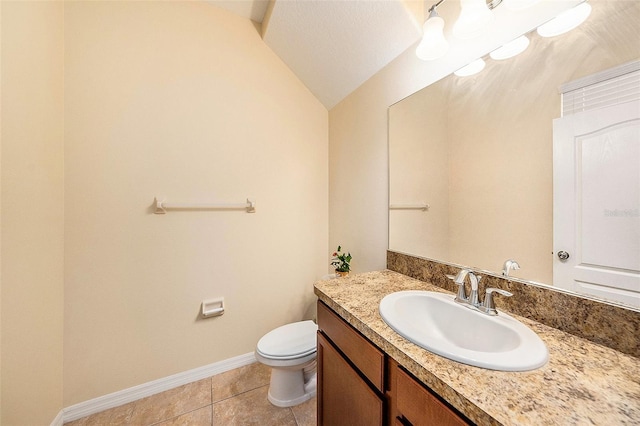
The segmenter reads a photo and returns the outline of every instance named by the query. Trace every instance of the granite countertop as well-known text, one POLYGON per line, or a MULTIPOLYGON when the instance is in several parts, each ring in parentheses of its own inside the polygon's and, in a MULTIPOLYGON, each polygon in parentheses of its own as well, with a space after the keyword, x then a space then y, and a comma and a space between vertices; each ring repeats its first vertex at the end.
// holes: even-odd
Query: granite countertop
POLYGON ((378 311, 380 300, 389 293, 412 289, 445 292, 442 288, 387 270, 353 275, 343 278, 315 282, 315 294, 350 324, 425 384, 474 422, 481 425, 640 425, 640 359, 636 358, 522 317, 511 314, 538 334, 548 347, 550 359, 545 366, 530 372, 501 372, 466 365, 439 356, 421 348, 400 336, 384 323, 378 311))

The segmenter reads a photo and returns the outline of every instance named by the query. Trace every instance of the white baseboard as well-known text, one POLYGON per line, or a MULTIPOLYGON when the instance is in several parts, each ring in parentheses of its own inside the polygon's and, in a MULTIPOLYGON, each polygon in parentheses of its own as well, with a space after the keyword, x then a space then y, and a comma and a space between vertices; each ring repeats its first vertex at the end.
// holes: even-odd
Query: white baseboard
MULTIPOLYGON (((72 421, 107 409, 112 408, 180 386, 190 383, 256 362, 255 354, 252 352, 225 360, 149 382, 73 405, 62 410, 64 422, 72 421)), ((62 425, 62 423, 52 423, 52 426, 62 425)), ((56 422, 59 416, 53 421, 56 422)))
POLYGON ((56 417, 54 419, 51 423, 50 426, 63 426, 64 420, 63 421, 64 411, 62 410, 60 410, 56 417))

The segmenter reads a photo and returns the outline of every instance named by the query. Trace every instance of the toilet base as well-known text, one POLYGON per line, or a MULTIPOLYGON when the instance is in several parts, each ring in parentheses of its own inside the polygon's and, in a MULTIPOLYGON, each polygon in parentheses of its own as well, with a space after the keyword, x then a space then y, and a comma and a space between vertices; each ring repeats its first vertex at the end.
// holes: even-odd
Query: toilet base
POLYGON ((316 396, 317 392, 315 388, 312 392, 304 394, 296 398, 288 400, 280 400, 273 397, 269 391, 268 398, 269 402, 275 406, 283 408, 295 406, 307 401, 311 399, 316 396))
POLYGON ((304 368, 292 369, 272 368, 268 399, 274 405, 280 407, 291 407, 302 403, 316 396, 317 381, 316 376, 316 364, 315 359, 311 364, 304 368))

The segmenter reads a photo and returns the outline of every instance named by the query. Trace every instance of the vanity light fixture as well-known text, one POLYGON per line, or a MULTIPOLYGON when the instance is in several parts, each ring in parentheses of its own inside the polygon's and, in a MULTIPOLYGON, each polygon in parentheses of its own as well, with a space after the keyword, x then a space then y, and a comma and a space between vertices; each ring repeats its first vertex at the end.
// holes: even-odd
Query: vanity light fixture
POLYGON ((474 38, 480 35, 486 26, 493 18, 493 14, 489 8, 485 0, 460 0, 461 4, 461 13, 453 28, 453 34, 460 39, 467 39, 474 38))
POLYGON ((506 59, 511 58, 525 51, 528 47, 530 43, 529 39, 524 35, 515 39, 490 53, 490 57, 495 60, 502 60, 506 59))
MULTIPOLYGON (((463 39, 472 38, 480 34, 487 24, 493 17, 491 10, 501 3, 502 0, 460 0, 462 9, 459 17, 454 25, 453 32, 456 37, 463 39)), ((440 0, 428 9, 429 15, 423 26, 423 36, 416 50, 417 57, 423 60, 434 60, 443 57, 447 52, 449 48, 449 44, 444 35, 443 30, 445 22, 437 13, 437 7, 446 0, 440 0)))
POLYGON ((585 21, 591 12, 591 6, 586 2, 581 3, 573 8, 566 11, 537 28, 538 34, 543 37, 553 37, 567 32, 575 28, 585 21))
POLYGON ((482 58, 479 58, 470 63, 463 67, 455 71, 454 74, 459 77, 465 77, 473 75, 478 73, 484 69, 486 64, 482 58))
MULTIPOLYGON (((493 17, 492 10, 504 1, 510 10, 520 10, 534 5, 541 0, 460 0, 462 10, 460 16, 454 25, 453 31, 457 38, 468 38, 478 35, 486 25, 493 17)), ((449 44, 443 34, 444 21, 437 13, 436 8, 446 0, 440 0, 428 9, 429 16, 423 26, 423 37, 416 49, 416 55, 423 60, 434 60, 443 57, 449 49, 449 44)), ((564 12, 537 28, 538 34, 543 37, 553 37, 567 32, 575 28, 585 21, 591 12, 591 7, 586 0, 575 7, 564 12)), ((504 60, 515 56, 527 49, 530 42, 526 34, 516 39, 491 52, 489 56, 495 60, 504 60)), ((484 69, 486 63, 480 58, 454 72, 455 76, 462 77, 470 76, 478 73, 484 69)))
POLYGON ((449 44, 446 40, 443 33, 444 21, 437 13, 436 8, 436 4, 429 9, 429 16, 423 26, 423 37, 416 49, 416 55, 423 60, 434 60, 443 57, 447 52, 449 48, 449 44))

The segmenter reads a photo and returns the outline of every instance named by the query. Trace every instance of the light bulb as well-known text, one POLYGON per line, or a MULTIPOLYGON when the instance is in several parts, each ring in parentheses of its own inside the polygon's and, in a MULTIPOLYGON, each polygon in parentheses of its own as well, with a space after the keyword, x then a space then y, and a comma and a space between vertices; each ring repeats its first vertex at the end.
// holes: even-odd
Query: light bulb
POLYGON ((510 58, 515 56, 523 52, 528 47, 530 42, 528 38, 524 35, 523 35, 495 50, 490 53, 490 57, 495 60, 502 60, 510 58))
POLYGON ((440 58, 446 54, 449 48, 449 44, 446 40, 443 33, 444 21, 437 13, 434 8, 430 13, 429 17, 423 26, 423 37, 416 49, 416 55, 423 60, 434 60, 440 58))
POLYGON ((459 77, 464 77, 473 75, 478 73, 484 69, 486 64, 483 59, 480 58, 476 60, 461 68, 454 72, 455 75, 459 77))
POLYGON ((573 8, 563 12, 556 17, 537 28, 538 34, 543 37, 553 37, 567 32, 575 28, 585 21, 591 12, 591 6, 586 2, 584 2, 573 8))
POLYGON ((481 34, 486 25, 492 20, 493 16, 487 5, 485 0, 461 0, 461 13, 453 28, 453 32, 456 37, 460 39, 467 39, 476 37, 481 34))

